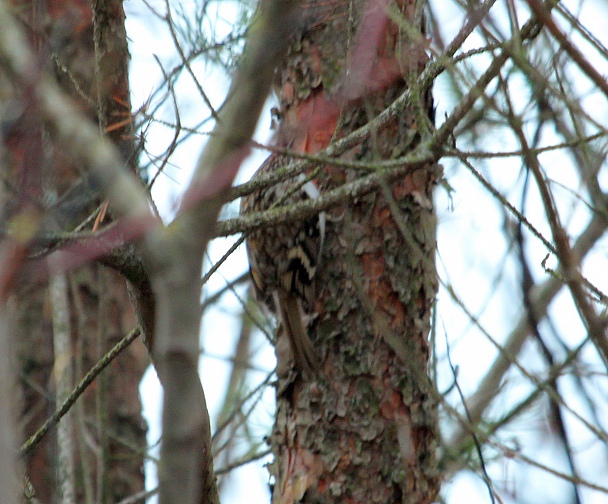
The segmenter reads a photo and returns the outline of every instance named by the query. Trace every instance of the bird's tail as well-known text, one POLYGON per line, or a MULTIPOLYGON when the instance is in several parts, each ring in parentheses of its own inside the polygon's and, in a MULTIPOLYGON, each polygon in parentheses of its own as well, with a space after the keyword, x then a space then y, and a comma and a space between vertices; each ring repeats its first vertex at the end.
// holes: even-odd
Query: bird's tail
POLYGON ((299 301, 296 296, 284 293, 279 293, 279 301, 280 313, 284 329, 289 340, 296 367, 301 371, 313 373, 319 366, 318 356, 307 334, 303 324, 299 301))

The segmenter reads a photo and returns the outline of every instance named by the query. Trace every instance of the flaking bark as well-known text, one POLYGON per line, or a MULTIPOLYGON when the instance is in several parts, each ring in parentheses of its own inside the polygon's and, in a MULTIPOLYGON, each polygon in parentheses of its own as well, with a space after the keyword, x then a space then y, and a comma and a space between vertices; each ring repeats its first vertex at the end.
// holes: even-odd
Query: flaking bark
MULTIPOLYGON (((271 469, 275 478, 273 502, 431 503, 437 497, 439 478, 435 448, 437 427, 436 408, 427 374, 430 316, 437 288, 435 265, 435 219, 431 193, 440 172, 431 162, 398 181, 329 211, 327 235, 318 280, 317 316, 309 330, 321 362, 321 370, 314 379, 293 375, 279 378, 276 421, 271 443, 276 459, 271 469)), ((278 75, 281 124, 278 141, 301 152, 314 153, 335 137, 340 137, 364 125, 400 95, 422 70, 426 61, 421 17, 413 4, 399 5, 402 23, 409 23, 409 33, 418 32, 419 38, 408 37, 391 22, 384 23, 377 43, 374 70, 354 86, 344 69, 357 51, 357 37, 373 2, 332 2, 308 1, 305 6, 304 22, 278 75), (389 69, 378 82, 380 63, 389 69), (344 82, 360 90, 344 89, 344 82)), ((343 155, 344 159, 369 161, 394 158, 410 151, 431 128, 432 104, 428 89, 418 90, 418 109, 412 108, 343 155)), ((355 170, 325 166, 317 180, 324 189, 334 188, 363 174, 355 170)))

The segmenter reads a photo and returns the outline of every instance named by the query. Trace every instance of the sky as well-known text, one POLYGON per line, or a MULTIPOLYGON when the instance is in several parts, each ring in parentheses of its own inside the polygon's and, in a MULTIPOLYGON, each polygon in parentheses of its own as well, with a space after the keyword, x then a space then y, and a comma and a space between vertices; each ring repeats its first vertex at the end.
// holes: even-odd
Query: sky
MULTIPOLYGON (((513 323, 521 314, 519 295, 519 268, 508 253, 509 245, 505 240, 505 215, 501 208, 482 186, 454 159, 444 159, 442 163, 453 193, 439 187, 435 195, 439 223, 437 264, 443 282, 451 287, 489 332, 504 341, 513 323)), ((153 16, 141 0, 131 0, 125 4, 132 59, 130 75, 134 110, 143 106, 152 111, 162 77, 159 61, 168 70, 180 63, 164 22, 153 16)), ((458 368, 458 381, 465 395, 472 393, 499 352, 493 343, 473 325, 457 304, 452 301, 446 287, 439 291, 437 359, 445 364, 448 340, 451 360, 458 368)), ((223 398, 238 326, 236 320, 241 307, 235 296, 228 295, 204 319, 202 346, 204 350, 200 370, 212 421, 216 418, 223 398)), ((560 502, 569 487, 561 481, 538 476, 539 472, 504 458, 489 465, 490 476, 513 491, 505 495, 505 502, 532 502, 521 494, 538 495, 540 491, 547 502, 560 502)), ((164 175, 160 176, 153 190, 153 196, 165 220, 171 219, 206 139, 205 135, 193 135, 176 150, 164 175)), ((269 501, 267 472, 261 463, 253 463, 239 470, 222 494, 222 503, 265 503, 269 501)), ((536 429, 517 421, 505 436, 525 442, 524 451, 567 472, 563 458, 549 436, 540 436, 547 421, 540 409, 529 416, 542 427, 536 429)), ((521 190, 521 162, 517 157, 478 163, 495 186, 513 202, 519 202, 521 190)), ((443 495, 448 503, 489 503, 487 490, 480 476, 463 470, 444 486, 443 495)), ((182 125, 195 127, 209 114, 191 78, 184 76, 175 85, 182 125)), ((142 383, 141 392, 150 429, 148 436, 150 444, 156 444, 160 435, 160 413, 162 392, 153 372, 149 370, 142 383)), ((191 66, 215 107, 220 105, 229 86, 230 76, 212 64, 198 59, 191 66)), ((558 316, 560 335, 570 344, 575 344, 584 332, 568 295, 563 291, 552 305, 552 312, 558 316)), ((242 246, 205 287, 205 295, 221 289, 226 281, 238 277, 247 267, 242 246)), ((231 23, 240 15, 234 2, 211 3, 209 23, 220 34, 229 32, 231 23)), ((543 156, 544 164, 561 167, 550 175, 565 186, 576 189, 577 177, 573 166, 559 152, 543 156)), ((436 0, 445 39, 449 41, 463 24, 463 13, 452 4, 436 0)), ((448 78, 440 77, 434 87, 438 123, 457 103, 448 78)), ((146 131, 147 152, 161 156, 173 136, 172 130, 156 122, 146 131)), ((588 215, 581 205, 573 205, 570 198, 565 198, 561 204, 573 237, 587 223, 588 215)), ((272 422, 273 394, 269 388, 251 424, 262 436, 272 422)), ((582 8, 591 29, 597 34, 608 34, 608 16, 597 16, 599 2, 586 2, 582 8)), ((605 239, 604 246, 585 263, 585 271, 607 292, 608 279, 596 272, 605 266, 605 239)), ((261 369, 270 370, 275 365, 272 349, 259 334, 253 346, 258 350, 254 361, 261 369)), ((544 274, 540 265, 546 253, 543 246, 528 236, 527 249, 535 277, 541 281, 544 274)), ((507 134, 489 132, 487 150, 505 151, 518 149, 515 140, 507 134)), ((529 393, 531 384, 513 371, 509 380, 509 400, 513 402, 529 393)), ((267 154, 255 151, 243 167, 238 182, 246 181, 267 154)), ((255 138, 263 142, 269 142, 270 100, 262 115, 255 138)), ((439 368, 438 383, 440 391, 448 389, 454 378, 446 365, 439 368)), ((513 99, 516 107, 524 111, 530 100, 523 81, 513 99)), ((215 241, 210 250, 211 260, 219 258, 233 239, 215 241)), ((596 448, 582 430, 576 443, 591 454, 596 448)), ((585 105, 596 111, 607 106, 590 91, 585 105)), ((531 191, 526 203, 530 213, 541 209, 538 195, 531 191)), ((608 502, 604 494, 586 492, 584 504, 608 502)), ((170 99, 158 114, 168 121, 175 121, 170 99)), ((470 49, 486 43, 480 38, 472 35, 463 49, 470 49)), ((165 12, 165 1, 153 0, 148 3, 161 14, 165 12)), ((591 60, 607 73, 606 61, 589 53, 591 60)), ((264 379, 264 372, 251 372, 252 386, 264 379)), ((538 367, 531 351, 525 362, 532 371, 538 367)), ((543 130, 543 142, 556 141, 554 132, 543 130)), ((154 487, 153 463, 149 463, 148 487, 154 487)), ((194 2, 184 1, 175 4, 187 11, 194 8, 194 2)), ((490 56, 480 56, 476 61, 480 67, 487 65, 490 56)), ((540 218, 534 223, 549 236, 547 227, 540 218)), ((454 404, 459 404, 459 399, 454 391, 448 398, 454 404)), ((607 462, 603 457, 597 470, 604 470, 607 462)), ((575 12, 579 3, 565 2, 575 12)), ((198 129, 209 132, 211 123, 198 129)), ((555 260, 551 257, 549 267, 555 267, 555 260)), ((500 27, 508 34, 507 23, 500 27)))

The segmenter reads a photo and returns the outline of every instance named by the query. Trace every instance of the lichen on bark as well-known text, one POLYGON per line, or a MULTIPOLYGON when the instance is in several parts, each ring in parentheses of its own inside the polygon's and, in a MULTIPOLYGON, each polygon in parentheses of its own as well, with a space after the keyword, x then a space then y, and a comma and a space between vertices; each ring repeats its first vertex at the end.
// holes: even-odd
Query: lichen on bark
MULTIPOLYGON (((439 489, 436 453, 436 408, 427 375, 429 323, 437 287, 435 265, 435 219, 431 193, 440 172, 431 162, 394 183, 387 183, 376 191, 329 210, 328 228, 319 276, 316 311, 308 329, 320 357, 321 369, 314 378, 293 374, 278 378, 277 415, 271 443, 276 459, 270 469, 275 478, 273 502, 403 502, 420 503, 433 502, 439 489)), ((334 137, 340 138, 365 125, 407 89, 407 83, 425 67, 424 30, 414 22, 420 19, 414 3, 389 2, 392 14, 384 18, 371 10, 374 2, 323 2, 316 0, 306 2, 300 32, 296 35, 287 60, 277 71, 280 114, 279 141, 300 152, 315 153, 334 137), (382 22, 382 36, 377 39, 371 71, 349 91, 349 75, 356 71, 359 30, 375 14, 382 22), (417 42, 405 36, 392 16, 398 9, 401 23, 408 23, 421 35, 417 42), (410 51, 406 75, 402 75, 404 58, 399 43, 410 51)), ((419 98, 428 115, 421 126, 417 110, 407 110, 343 155, 344 159, 373 162, 402 155, 418 143, 433 116, 429 90, 421 90, 419 98)), ((323 190, 332 189, 363 174, 358 171, 325 165, 316 179, 323 190)))

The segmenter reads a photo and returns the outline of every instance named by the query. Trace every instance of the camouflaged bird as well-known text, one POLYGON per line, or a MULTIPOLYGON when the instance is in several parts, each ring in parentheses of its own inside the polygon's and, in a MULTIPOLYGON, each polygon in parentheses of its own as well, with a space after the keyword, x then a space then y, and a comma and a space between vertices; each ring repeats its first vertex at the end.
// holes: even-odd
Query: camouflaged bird
MULTIPOLYGON (((312 312, 315 299, 315 279, 319 266, 324 241, 326 217, 322 212, 318 215, 276 226, 267 226, 249 233, 246 240, 251 275, 258 301, 262 302, 278 318, 283 331, 288 338, 296 367, 301 371, 311 372, 318 368, 318 358, 303 321, 303 315, 312 312)), ((282 206, 305 200, 318 198, 320 193, 314 181, 305 181, 305 176, 301 175, 258 190, 242 198, 240 215, 266 210, 277 204, 282 206)), ((275 171, 289 164, 289 158, 279 154, 272 154, 255 173, 253 179, 275 171)))

